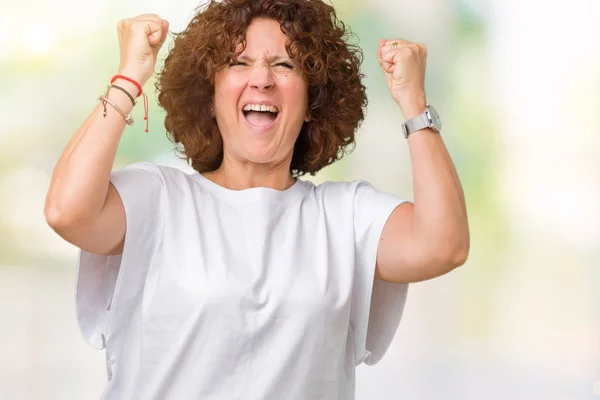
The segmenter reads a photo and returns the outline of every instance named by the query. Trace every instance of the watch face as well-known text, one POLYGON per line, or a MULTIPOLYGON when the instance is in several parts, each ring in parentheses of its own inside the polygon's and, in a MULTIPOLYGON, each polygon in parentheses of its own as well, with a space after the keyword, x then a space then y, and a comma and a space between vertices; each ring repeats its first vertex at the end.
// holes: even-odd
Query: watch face
POLYGON ((429 106, 428 110, 430 118, 435 127, 438 131, 441 131, 442 127, 441 121, 439 116, 437 112, 433 106, 429 106))

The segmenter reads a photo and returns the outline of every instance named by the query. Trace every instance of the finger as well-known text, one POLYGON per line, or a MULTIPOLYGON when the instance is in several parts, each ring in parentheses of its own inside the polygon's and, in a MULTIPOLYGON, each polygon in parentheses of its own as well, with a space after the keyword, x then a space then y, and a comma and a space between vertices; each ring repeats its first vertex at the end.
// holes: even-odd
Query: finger
POLYGON ((162 31, 163 35, 161 38, 160 42, 163 43, 167 38, 169 30, 169 22, 166 20, 162 20, 162 31))
POLYGON ((130 20, 133 22, 151 22, 159 24, 159 25, 163 23, 164 19, 158 18, 146 17, 148 18, 137 18, 130 20))
POLYGON ((151 29, 143 28, 147 35, 152 35, 153 40, 157 40, 157 39, 161 42, 166 39, 166 33, 168 33, 168 21, 161 18, 155 14, 144 14, 131 19, 132 23, 146 24, 150 23, 151 29), (161 35, 157 34, 157 30, 161 32, 161 35), (165 21, 167 22, 167 26, 165 28, 165 21))
POLYGON ((394 66, 398 60, 398 51, 394 51, 397 49, 392 49, 394 50, 386 51, 382 52, 381 56, 381 60, 380 64, 383 70, 387 73, 392 73, 394 69, 394 66))
POLYGON ((412 44, 407 44, 400 47, 388 49, 387 51, 384 46, 382 53, 382 59, 384 60, 393 58, 395 61, 403 59, 410 60, 422 60, 426 58, 426 51, 420 49, 420 47, 415 44, 411 43, 412 44))
POLYGON ((388 50, 392 48, 397 47, 403 44, 402 40, 398 39, 389 39, 391 40, 386 40, 382 47, 382 50, 388 50))
POLYGON ((381 65, 382 60, 382 56, 381 51, 383 46, 386 42, 386 39, 380 39, 379 41, 378 48, 376 54, 378 60, 381 65))
POLYGON ((399 53, 398 49, 388 49, 386 50, 383 46, 380 56, 381 61, 385 63, 386 62, 394 62, 394 57, 399 53))
POLYGON ((405 44, 409 44, 413 43, 409 41, 404 39, 397 38, 395 39, 390 39, 386 41, 385 45, 388 46, 394 44, 392 43, 405 44))
POLYGON ((140 21, 135 21, 134 24, 145 27, 144 28, 144 32, 148 35, 150 35, 158 31, 162 31, 162 22, 158 22, 154 20, 138 20, 140 21))
POLYGON ((412 42, 400 39, 396 39, 394 40, 390 40, 386 42, 382 49, 383 52, 387 51, 394 50, 408 46, 413 45, 414 45, 412 42))
POLYGON ((383 70, 387 73, 392 74, 394 69, 395 62, 393 60, 385 60, 384 58, 381 65, 383 70))
POLYGON ((146 23, 151 23, 160 26, 162 25, 162 19, 148 18, 144 18, 144 19, 137 17, 136 18, 126 19, 124 19, 120 20, 118 24, 124 26, 141 26, 146 23))
POLYGON ((162 19, 159 15, 155 14, 142 14, 133 18, 133 20, 148 20, 148 19, 157 21, 158 22, 162 21, 162 19))
POLYGON ((136 21, 135 23, 143 26, 143 32, 147 35, 151 45, 158 43, 163 39, 163 28, 162 24, 154 20, 146 20, 142 21, 136 21))

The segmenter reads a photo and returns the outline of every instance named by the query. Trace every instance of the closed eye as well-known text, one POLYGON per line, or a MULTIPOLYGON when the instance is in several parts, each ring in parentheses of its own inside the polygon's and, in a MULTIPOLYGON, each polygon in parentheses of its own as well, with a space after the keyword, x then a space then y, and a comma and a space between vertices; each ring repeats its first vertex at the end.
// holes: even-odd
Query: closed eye
POLYGON ((276 66, 283 66, 290 69, 291 69, 295 68, 290 64, 286 62, 279 62, 281 63, 277 63, 276 66))
MULTIPOLYGON (((230 67, 235 66, 248 66, 248 63, 247 63, 243 61, 233 61, 229 63, 229 65, 230 67)), ((287 62, 280 62, 274 65, 278 66, 282 66, 289 69, 294 69, 294 66, 287 62)))

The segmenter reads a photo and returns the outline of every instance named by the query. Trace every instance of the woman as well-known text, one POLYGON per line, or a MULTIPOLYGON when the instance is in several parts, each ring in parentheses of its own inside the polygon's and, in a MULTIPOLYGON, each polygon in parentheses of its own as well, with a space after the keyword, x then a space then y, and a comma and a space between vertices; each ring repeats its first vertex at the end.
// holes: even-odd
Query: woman
POLYGON ((121 61, 115 83, 71 141, 56 166, 44 211, 50 226, 66 240, 80 248, 77 283, 77 313, 82 333, 92 346, 106 349, 109 379, 103 399, 354 399, 354 369, 359 363, 376 364, 385 353, 401 319, 408 283, 440 276, 465 262, 470 240, 463 195, 453 164, 435 127, 417 125, 426 106, 424 90, 425 46, 401 40, 381 40, 377 55, 393 97, 409 123, 406 129, 414 173, 415 205, 374 188, 366 182, 329 182, 316 186, 298 177, 315 173, 339 158, 347 146, 354 144, 354 132, 362 119, 366 98, 359 71, 361 51, 343 41, 347 31, 331 7, 317 0, 227 0, 208 4, 176 38, 157 83, 159 102, 167 112, 165 127, 195 170, 193 174, 151 163, 137 163, 110 173, 117 147, 140 87, 152 76, 158 51, 168 35, 168 22, 155 15, 144 15, 118 22, 121 61))

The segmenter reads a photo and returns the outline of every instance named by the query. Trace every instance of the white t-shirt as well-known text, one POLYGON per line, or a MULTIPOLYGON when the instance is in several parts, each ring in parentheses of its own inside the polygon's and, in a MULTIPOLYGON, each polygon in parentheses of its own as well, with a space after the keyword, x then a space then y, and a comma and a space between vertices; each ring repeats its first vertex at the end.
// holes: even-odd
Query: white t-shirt
POLYGON ((390 213, 405 200, 373 188, 367 181, 313 183, 299 179, 284 192, 268 188, 254 188, 238 191, 223 188, 196 172, 190 175, 176 168, 143 162, 112 172, 111 179, 123 201, 127 222, 123 255, 105 257, 80 250, 76 287, 77 320, 84 337, 93 347, 106 350, 108 381, 102 399, 176 400, 199 399, 222 400, 354 400, 356 366, 363 362, 372 366, 383 357, 397 329, 404 308, 408 285, 374 280, 376 255, 381 232, 390 213))

